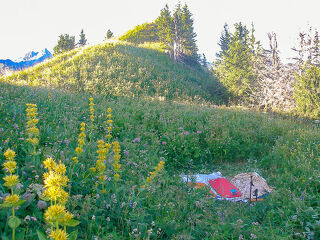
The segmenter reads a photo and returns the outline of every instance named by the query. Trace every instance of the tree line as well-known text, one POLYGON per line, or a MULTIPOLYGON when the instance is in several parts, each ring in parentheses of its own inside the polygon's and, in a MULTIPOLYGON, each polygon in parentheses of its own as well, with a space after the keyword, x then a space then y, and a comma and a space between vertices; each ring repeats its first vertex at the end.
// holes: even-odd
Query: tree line
MULTIPOLYGON (((77 47, 81 47, 86 45, 87 44, 87 40, 85 35, 83 29, 82 29, 79 36, 79 40, 76 44, 75 40, 75 36, 71 36, 68 34, 61 34, 59 37, 59 39, 56 46, 54 48, 54 54, 58 54, 63 52, 71 50, 77 47)), ((113 37, 113 33, 109 28, 106 33, 106 38, 104 39, 109 39, 113 37)))
POLYGON ((217 58, 211 67, 210 71, 227 90, 228 98, 234 103, 238 103, 246 105, 255 106, 264 109, 294 111, 302 115, 310 117, 320 117, 320 61, 319 32, 310 28, 308 33, 303 32, 299 34, 299 46, 291 48, 297 55, 292 59, 294 63, 284 64, 280 60, 276 33, 268 33, 269 45, 269 49, 264 49, 256 39, 254 34, 255 30, 253 24, 250 29, 240 22, 234 25, 234 31, 230 31, 228 25, 225 24, 218 43, 220 47, 220 51, 216 54, 217 58))

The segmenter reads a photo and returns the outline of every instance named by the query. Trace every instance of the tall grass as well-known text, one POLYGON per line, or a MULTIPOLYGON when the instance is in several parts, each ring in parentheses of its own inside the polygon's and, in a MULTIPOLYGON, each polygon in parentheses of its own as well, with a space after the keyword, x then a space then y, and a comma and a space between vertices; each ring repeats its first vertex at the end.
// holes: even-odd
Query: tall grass
MULTIPOLYGON (((259 239, 319 239, 320 164, 319 157, 320 130, 317 123, 300 121, 297 119, 283 118, 267 114, 254 113, 236 109, 220 108, 199 105, 177 104, 161 101, 133 100, 129 98, 95 94, 94 99, 95 118, 92 139, 105 139, 107 132, 107 109, 112 108, 112 139, 119 142, 121 153, 121 174, 115 190, 112 177, 112 154, 106 161, 107 167, 103 191, 89 168, 95 167, 97 156, 97 141, 87 139, 81 156, 78 163, 72 162, 78 142, 79 126, 82 122, 90 124, 89 99, 91 95, 84 93, 70 93, 64 90, 53 90, 42 88, 24 87, 1 83, 0 88, 0 162, 4 161, 3 152, 10 147, 18 153, 16 159, 22 184, 17 191, 26 201, 16 213, 18 217, 24 220, 16 233, 17 239, 37 239, 37 229, 44 233, 48 227, 43 218, 44 207, 41 198, 43 168, 37 168, 32 164, 33 159, 25 145, 25 103, 37 104, 39 121, 37 125, 40 130, 37 157, 42 160, 49 156, 69 166, 74 164, 72 180, 68 187, 73 200, 67 202, 66 207, 81 224, 77 228, 78 239, 259 239), (246 171, 256 171, 266 178, 269 184, 275 187, 275 192, 249 209, 247 204, 241 203, 220 202, 206 197, 206 191, 190 189, 180 181, 179 174, 188 172, 209 173, 213 171, 220 171, 227 176, 246 171), (151 176, 160 161, 165 161, 165 170, 149 182, 147 177, 151 176)), ((0 231, 4 240, 10 236, 10 230, 6 223, 10 214, 9 210, 0 209, 0 231)), ((5 191, 1 184, 0 190, 3 195, 5 191)), ((1 180, 5 173, 0 172, 1 180)))

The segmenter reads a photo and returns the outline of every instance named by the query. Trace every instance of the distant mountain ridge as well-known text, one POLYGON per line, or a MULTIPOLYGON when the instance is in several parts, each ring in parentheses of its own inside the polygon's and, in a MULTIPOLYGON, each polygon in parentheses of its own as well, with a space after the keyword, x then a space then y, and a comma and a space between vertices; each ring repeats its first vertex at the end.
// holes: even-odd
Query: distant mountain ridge
POLYGON ((45 47, 45 49, 39 52, 35 52, 33 51, 29 52, 23 57, 19 58, 16 60, 4 59, 0 59, 0 67, 1 65, 3 69, 7 68, 10 70, 17 71, 15 70, 20 70, 33 66, 38 63, 42 62, 47 59, 52 57, 52 55, 50 51, 48 51, 45 47))

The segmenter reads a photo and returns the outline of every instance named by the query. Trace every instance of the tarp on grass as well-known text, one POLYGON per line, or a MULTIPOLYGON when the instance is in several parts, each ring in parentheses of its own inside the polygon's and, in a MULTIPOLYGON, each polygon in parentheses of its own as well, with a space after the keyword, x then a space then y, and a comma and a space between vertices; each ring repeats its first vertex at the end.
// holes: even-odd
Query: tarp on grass
POLYGON ((208 186, 210 190, 213 194, 209 194, 208 197, 213 197, 219 200, 240 201, 246 202, 249 201, 250 195, 250 189, 251 175, 252 179, 253 185, 251 189, 251 201, 259 200, 263 200, 263 197, 273 191, 273 188, 268 185, 265 179, 261 177, 258 173, 254 172, 248 173, 241 173, 234 176, 230 178, 224 178, 220 172, 214 172, 210 174, 181 175, 182 181, 187 182, 191 187, 190 183, 197 183, 193 186, 198 187, 203 187, 208 186), (257 196, 254 196, 254 193, 257 193, 257 196))

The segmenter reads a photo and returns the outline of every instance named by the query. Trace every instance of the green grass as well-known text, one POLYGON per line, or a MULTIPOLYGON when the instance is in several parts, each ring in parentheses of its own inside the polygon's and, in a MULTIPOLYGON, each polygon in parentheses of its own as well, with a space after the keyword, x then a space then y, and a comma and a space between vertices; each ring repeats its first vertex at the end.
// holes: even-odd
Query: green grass
MULTIPOLYGON (((54 89, 29 86, 17 86, 7 83, 0 83, 0 162, 4 161, 3 152, 9 147, 18 152, 19 173, 23 186, 20 191, 24 197, 28 187, 32 196, 26 204, 16 211, 19 217, 33 216, 37 218, 37 222, 27 222, 17 229, 17 234, 22 237, 28 226, 27 239, 36 239, 36 229, 45 232, 48 227, 43 220, 43 210, 38 210, 37 203, 39 198, 30 184, 42 184, 41 176, 45 170, 41 167, 37 168, 31 165, 32 157, 28 153, 24 137, 26 103, 37 103, 39 111, 39 126, 41 135, 38 155, 36 157, 39 163, 49 156, 67 164, 69 175, 81 121, 89 124, 89 97, 93 95, 96 109, 95 130, 88 134, 87 142, 91 137, 91 143, 86 145, 84 156, 74 170, 78 175, 68 176, 71 180, 71 195, 74 200, 68 202, 67 207, 81 223, 78 227, 70 228, 68 232, 78 229, 78 239, 150 239, 212 239, 239 239, 239 235, 246 239, 288 239, 319 239, 320 169, 319 151, 320 147, 320 129, 317 123, 236 109, 151 100, 147 98, 134 99, 117 94, 108 94, 103 90, 92 93, 54 89), (226 176, 248 171, 257 171, 276 189, 263 202, 259 202, 249 210, 248 204, 224 202, 206 198, 206 192, 189 189, 180 181, 178 175, 188 171, 188 162, 192 159, 191 172, 209 173, 213 171, 220 171, 226 176), (113 139, 119 140, 121 148, 121 179, 114 190, 112 177, 105 195, 93 186, 96 181, 88 170, 96 161, 96 140, 105 139, 106 111, 107 107, 112 107, 114 124, 113 139), (141 185, 146 183, 146 178, 160 160, 165 160, 165 171, 146 189, 142 189, 141 185), (135 138, 140 138, 140 142, 133 142, 135 138), (151 236, 146 232, 152 228, 151 236)), ((11 233, 6 223, 10 210, 0 209, 0 231, 5 240, 11 233)), ((136 57, 141 53, 140 49, 127 46, 121 50, 126 50, 136 57)), ((8 192, 1 184, 0 192, 8 192)), ((150 58, 154 57, 152 51, 144 50, 151 54, 150 58)), ((62 68, 69 61, 60 63, 62 68)), ((53 82, 47 85, 38 83, 44 86, 53 86, 53 82)), ((31 78, 32 71, 26 75, 31 78)), ((0 175, 2 180, 4 171, 0 175)))
POLYGON ((86 92, 102 94, 109 96, 124 96, 151 100, 156 99, 190 102, 219 101, 222 99, 211 93, 223 92, 217 81, 207 72, 200 68, 196 69, 191 68, 183 64, 176 63, 166 54, 162 50, 160 44, 145 44, 140 46, 134 46, 128 43, 106 43, 85 48, 80 48, 57 56, 47 62, 11 75, 7 77, 0 77, 0 81, 16 84, 35 86, 44 86, 52 88, 58 88, 76 92, 86 92), (208 86, 212 89, 210 93, 208 90, 208 86))

